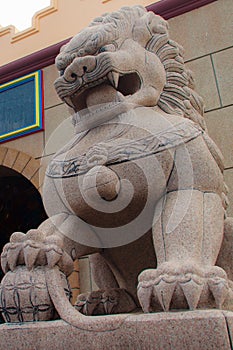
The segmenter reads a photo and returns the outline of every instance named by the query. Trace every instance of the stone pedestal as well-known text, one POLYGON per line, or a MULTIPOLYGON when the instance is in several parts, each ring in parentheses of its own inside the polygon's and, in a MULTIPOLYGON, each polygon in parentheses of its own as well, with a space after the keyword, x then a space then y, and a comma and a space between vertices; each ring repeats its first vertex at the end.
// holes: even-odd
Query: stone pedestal
MULTIPOLYGON (((0 326, 0 349, 15 350, 26 350, 31 349, 42 350, 46 349, 53 350, 83 350, 110 350, 119 349, 126 350, 130 349, 135 350, 148 350, 152 349, 165 350, 210 350, 228 350, 232 349, 233 335, 233 312, 214 310, 208 310, 204 311, 172 312, 166 313, 144 314, 129 314, 125 319, 125 315, 115 315, 118 327, 112 331, 86 331, 72 326, 61 320, 45 322, 38 322, 18 324, 4 324, 0 326)), ((112 316, 97 317, 103 326, 104 322, 107 330, 110 323, 112 324, 112 316)), ((81 326, 85 327, 85 323, 81 326)))

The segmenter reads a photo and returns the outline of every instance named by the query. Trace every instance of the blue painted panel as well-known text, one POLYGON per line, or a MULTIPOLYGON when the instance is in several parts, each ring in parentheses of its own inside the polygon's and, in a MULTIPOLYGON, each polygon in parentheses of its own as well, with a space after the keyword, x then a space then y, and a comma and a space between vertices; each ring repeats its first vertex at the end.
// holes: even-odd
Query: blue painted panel
POLYGON ((44 114, 43 95, 43 72, 40 70, 9 82, 4 84, 0 85, 0 143, 34 132, 43 130, 43 118, 44 114))
POLYGON ((35 124, 35 119, 36 115, 35 110, 35 99, 36 99, 34 78, 32 78, 27 81, 22 81, 18 84, 12 86, 8 86, 7 88, 0 91, 0 134, 2 135, 20 129, 27 127, 29 125, 35 124))

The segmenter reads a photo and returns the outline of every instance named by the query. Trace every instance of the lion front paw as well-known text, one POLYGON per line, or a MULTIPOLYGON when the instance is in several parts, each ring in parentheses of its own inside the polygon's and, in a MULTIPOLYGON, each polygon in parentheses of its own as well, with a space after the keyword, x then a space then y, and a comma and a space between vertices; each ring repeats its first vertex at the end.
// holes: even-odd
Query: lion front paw
POLYGON ((91 292, 84 294, 80 294, 77 298, 77 300, 75 304, 75 308, 82 313, 89 316, 92 315, 106 315, 111 314, 132 312, 136 307, 136 305, 133 299, 127 291, 123 289, 109 289, 105 290, 100 290, 91 292))
POLYGON ((191 310, 195 310, 200 302, 201 307, 213 307, 213 298, 217 308, 221 308, 228 295, 229 289, 228 280, 225 272, 220 267, 215 266, 205 270, 199 266, 194 264, 176 264, 169 262, 167 262, 162 264, 156 269, 145 270, 139 275, 138 296, 140 303, 144 312, 150 312, 162 310, 167 311, 170 309, 183 309, 188 307, 191 310))
POLYGON ((19 232, 13 233, 10 239, 10 243, 7 243, 4 247, 1 256, 1 265, 5 274, 8 270, 14 271, 17 265, 25 265, 30 270, 36 266, 43 266, 47 265, 51 268, 58 264, 61 271, 68 275, 73 271, 73 262, 71 258, 63 249, 63 241, 59 236, 55 235, 46 236, 38 230, 32 229, 34 230, 29 230, 27 234, 19 232))

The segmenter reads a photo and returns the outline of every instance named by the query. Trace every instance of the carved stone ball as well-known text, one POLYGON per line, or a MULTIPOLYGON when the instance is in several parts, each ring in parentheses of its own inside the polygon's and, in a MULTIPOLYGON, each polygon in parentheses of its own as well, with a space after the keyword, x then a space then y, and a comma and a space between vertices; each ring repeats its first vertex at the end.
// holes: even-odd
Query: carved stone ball
MULTIPOLYGON (((51 320, 55 318, 56 312, 48 292, 45 274, 45 267, 41 266, 33 269, 29 271, 26 266, 19 266, 13 271, 9 271, 4 277, 1 282, 0 289, 0 310, 5 321, 8 322, 17 322, 40 321, 51 320)), ((60 276, 66 284, 67 291, 69 287, 64 276, 60 276)))
POLYGON ((120 190, 120 182, 118 177, 116 173, 109 168, 105 166, 95 166, 87 172, 84 177, 83 184, 83 189, 86 196, 90 199, 94 200, 99 196, 103 199, 107 201, 114 200, 117 196, 120 190))

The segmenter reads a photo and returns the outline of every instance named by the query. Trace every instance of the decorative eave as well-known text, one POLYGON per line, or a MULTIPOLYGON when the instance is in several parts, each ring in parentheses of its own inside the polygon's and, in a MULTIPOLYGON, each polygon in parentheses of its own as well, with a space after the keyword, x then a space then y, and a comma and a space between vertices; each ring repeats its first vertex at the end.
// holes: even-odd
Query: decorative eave
MULTIPOLYGON (((71 39, 69 38, 62 41, 38 51, 14 61, 0 67, 0 85, 6 82, 24 75, 34 71, 45 67, 54 63, 55 58, 59 52, 61 46, 68 42, 71 39)), ((148 9, 148 10, 160 15, 166 19, 172 18, 213 2, 218 1, 216 0, 162 0, 145 7, 148 9)), ((34 17, 35 24, 38 23, 39 19, 42 16, 46 9, 43 10, 36 14, 34 17)), ((3 29, 9 32, 12 32, 12 26, 8 26, 10 27, 0 28, 0 37, 3 29)), ((55 12, 58 0, 53 0, 50 11, 52 11, 52 6, 55 12)), ((22 35, 26 35, 27 30, 18 34, 15 34, 16 37, 22 35)), ((108 2, 112 0, 103 0, 102 2, 103 4, 108 2)))
POLYGON ((150 5, 151 0, 88 0, 69 0, 67 7, 67 2, 63 0, 51 0, 51 5, 43 9, 35 14, 32 20, 32 26, 23 31, 19 31, 13 26, 4 27, 0 28, 0 47, 2 48, 0 58, 0 66, 5 65, 34 53, 52 45, 55 43, 59 43, 72 36, 87 26, 93 18, 100 16, 102 13, 114 11, 123 6, 131 6, 137 4, 144 6, 150 5))
POLYGON ((180 15, 198 8, 218 0, 166 0, 162 0, 158 2, 147 6, 148 11, 152 11, 166 19, 169 19, 174 17, 180 15))
POLYGON ((58 10, 58 0, 51 0, 51 4, 47 7, 37 12, 36 12, 32 18, 32 25, 28 28, 22 31, 18 31, 16 27, 12 25, 5 27, 0 27, 0 37, 5 36, 3 35, 9 34, 11 43, 13 43, 23 39, 35 33, 39 32, 40 28, 40 21, 42 18, 47 16, 58 10))

